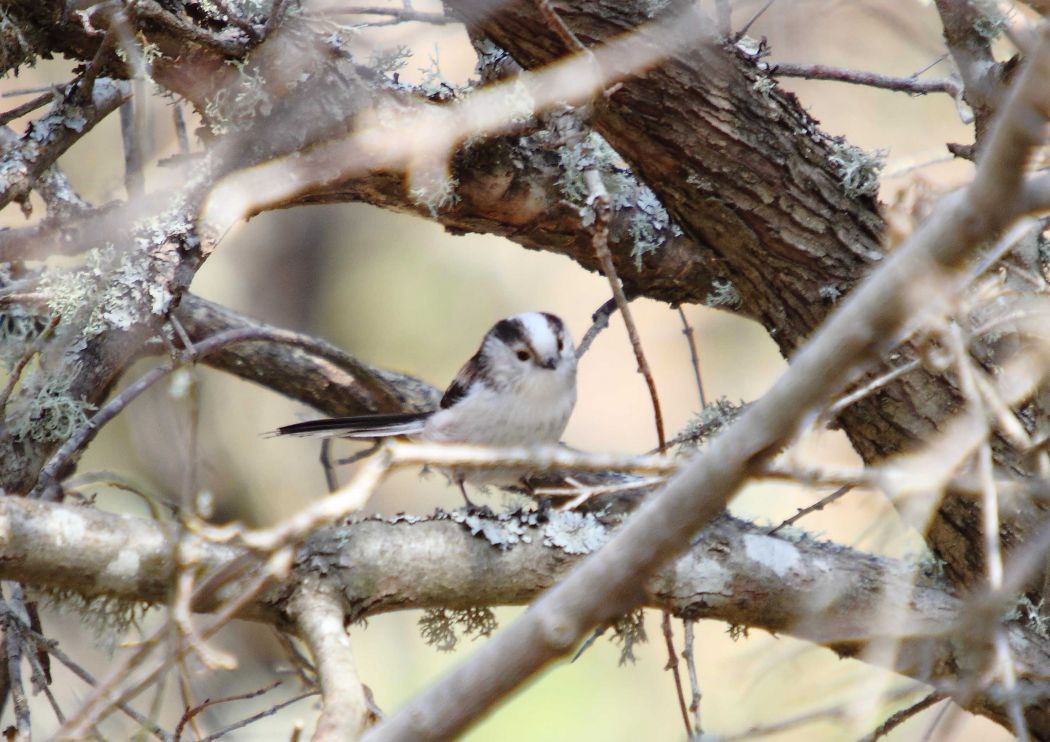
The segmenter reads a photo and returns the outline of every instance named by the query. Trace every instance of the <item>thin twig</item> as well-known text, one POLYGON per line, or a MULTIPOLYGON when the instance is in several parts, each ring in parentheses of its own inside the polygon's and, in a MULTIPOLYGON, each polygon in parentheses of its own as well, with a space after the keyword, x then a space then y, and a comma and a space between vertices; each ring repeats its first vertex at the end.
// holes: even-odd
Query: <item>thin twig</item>
POLYGON ((602 331, 608 327, 611 315, 618 309, 617 299, 614 296, 602 304, 592 315, 592 325, 586 332, 579 344, 576 351, 577 361, 587 352, 596 338, 602 331))
POLYGON ((707 406, 706 397, 702 380, 698 350, 693 327, 689 323, 688 319, 680 305, 677 310, 683 325, 682 333, 686 337, 698 392, 700 405, 701 410, 707 406))
POLYGON ((185 155, 189 154, 190 150, 190 146, 185 118, 181 103, 176 101, 172 107, 173 117, 173 122, 179 147, 180 154, 185 155))
POLYGON ((267 686, 249 692, 213 699, 206 699, 195 707, 186 709, 175 728, 173 742, 179 742, 184 729, 189 720, 211 706, 255 698, 265 694, 279 686, 282 682, 278 680, 267 686))
MULTIPOLYGON (((93 686, 97 685, 97 681, 91 674, 58 648, 58 643, 23 625, 21 629, 26 638, 34 642, 40 649, 56 659, 87 684, 93 686)), ((126 704, 120 703, 117 708, 143 728, 149 730, 156 738, 165 742, 172 742, 171 735, 126 704)), ((0 611, 4 611, 3 616, 5 620, 11 620, 11 613, 0 604, 0 611)))
POLYGON ((333 463, 331 459, 331 448, 334 439, 329 437, 322 440, 321 446, 320 461, 324 474, 327 488, 329 493, 335 492, 338 488, 338 484, 333 463))
POLYGON ((47 89, 45 93, 15 108, 0 114, 0 126, 6 125, 10 122, 27 114, 45 105, 54 100, 55 96, 60 94, 58 86, 47 89))
POLYGON ((623 318, 638 366, 638 370, 644 377, 650 396, 653 408, 659 451, 663 452, 666 448, 663 418, 654 379, 641 345, 641 340, 620 281, 616 271, 608 244, 608 228, 610 207, 608 194, 598 172, 593 167, 584 171, 584 179, 590 194, 590 204, 595 213, 595 221, 592 227, 592 239, 599 262, 612 290, 615 299, 623 318))
POLYGON ((769 74, 776 77, 791 77, 812 80, 835 81, 918 95, 933 93, 945 93, 954 98, 959 98, 962 94, 962 85, 958 80, 951 78, 920 80, 913 76, 903 77, 817 64, 776 63, 770 66, 769 74))
POLYGON ((754 23, 758 21, 761 16, 771 7, 775 0, 768 0, 764 6, 755 13, 752 17, 735 35, 735 40, 738 41, 748 34, 748 32, 754 23))
POLYGON ((889 717, 878 727, 869 734, 861 738, 858 742, 874 742, 880 738, 885 736, 894 729, 912 717, 930 707, 948 699, 945 694, 938 692, 932 692, 919 701, 906 708, 896 712, 889 717))
POLYGON ((853 489, 854 484, 845 484, 840 487, 829 495, 821 499, 812 505, 805 508, 798 509, 797 513, 793 516, 787 519, 767 532, 767 535, 773 535, 782 529, 792 525, 805 516, 814 512, 823 510, 829 504, 840 498, 853 489))
MULTIPOLYGON (((140 644, 134 651, 113 667, 107 679, 95 687, 71 719, 67 721, 56 735, 75 737, 98 722, 110 709, 132 699, 153 683, 166 666, 189 651, 184 645, 169 648, 163 656, 154 660, 151 667, 146 666, 146 659, 170 632, 170 624, 165 623, 140 644), (120 684, 128 680, 134 670, 145 670, 141 680, 117 693, 120 684)), ((280 550, 271 556, 252 578, 237 591, 233 597, 219 608, 212 623, 200 632, 200 640, 207 641, 239 614, 277 574, 287 574, 292 554, 287 550, 280 550)), ((213 595, 217 588, 213 580, 205 580, 195 591, 193 603, 207 595, 213 595)))
POLYGON ((73 455, 93 439, 99 430, 152 385, 185 363, 194 362, 209 354, 234 343, 258 340, 277 342, 310 349, 316 342, 297 333, 261 327, 247 327, 221 332, 199 342, 192 348, 185 350, 176 357, 148 371, 114 397, 94 414, 90 420, 67 440, 52 456, 40 471, 37 483, 30 495, 38 498, 51 484, 73 455))
POLYGON ((668 654, 668 660, 664 669, 672 671, 679 706, 687 738, 692 734, 692 728, 686 703, 677 654, 674 643, 670 612, 665 610, 662 614, 661 628, 668 654))
POLYGON ((691 689, 691 699, 688 710, 692 713, 693 718, 691 738, 695 739, 703 736, 700 705, 702 697, 694 655, 695 631, 696 620, 683 619, 684 637, 682 656, 686 663, 691 689))
POLYGON ((570 52, 576 53, 586 51, 586 47, 567 26, 563 20, 550 5, 549 0, 537 0, 536 4, 541 14, 555 33, 565 44, 570 52))
POLYGON ((842 411, 884 387, 901 376, 919 367, 922 362, 918 359, 913 359, 873 379, 862 387, 842 397, 829 406, 824 417, 831 420, 837 418, 842 411))
POLYGON ((317 690, 309 690, 254 715, 229 726, 200 740, 200 742, 213 742, 230 733, 243 728, 255 722, 273 715, 285 708, 304 699, 318 694, 317 690))

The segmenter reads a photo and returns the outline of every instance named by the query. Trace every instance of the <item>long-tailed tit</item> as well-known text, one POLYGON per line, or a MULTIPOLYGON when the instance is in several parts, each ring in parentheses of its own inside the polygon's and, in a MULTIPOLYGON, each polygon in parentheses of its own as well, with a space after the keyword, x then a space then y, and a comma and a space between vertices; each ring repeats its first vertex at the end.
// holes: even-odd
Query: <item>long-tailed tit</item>
MULTIPOLYGON (((288 425, 278 429, 278 435, 337 437, 363 439, 403 436, 422 441, 481 444, 504 447, 557 443, 565 428, 576 401, 576 356, 572 340, 562 320, 553 314, 529 312, 498 321, 486 334, 478 350, 463 366, 444 394, 437 410, 421 413, 384 414, 323 419, 288 425)), ((506 472, 451 473, 469 504, 463 481, 477 484, 509 484, 506 472)), ((519 472, 510 479, 515 482, 522 478, 519 472)))

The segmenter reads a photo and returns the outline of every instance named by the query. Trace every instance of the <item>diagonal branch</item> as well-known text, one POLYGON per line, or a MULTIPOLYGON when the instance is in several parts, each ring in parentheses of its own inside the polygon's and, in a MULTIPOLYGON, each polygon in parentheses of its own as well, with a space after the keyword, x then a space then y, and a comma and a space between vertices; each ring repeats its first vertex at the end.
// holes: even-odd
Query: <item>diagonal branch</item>
POLYGON ((130 94, 130 85, 125 81, 103 78, 95 81, 89 101, 63 100, 47 114, 34 122, 16 147, 6 150, 0 160, 0 209, 14 200, 20 200, 26 197, 38 178, 71 146, 100 121, 122 104, 130 94))

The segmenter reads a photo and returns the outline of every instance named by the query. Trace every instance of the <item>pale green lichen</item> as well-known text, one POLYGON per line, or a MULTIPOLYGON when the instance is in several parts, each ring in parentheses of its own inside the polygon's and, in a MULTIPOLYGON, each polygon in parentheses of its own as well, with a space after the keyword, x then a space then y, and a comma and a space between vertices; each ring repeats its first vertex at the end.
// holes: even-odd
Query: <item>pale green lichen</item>
POLYGON ((1009 25, 1010 21, 1006 13, 1001 10, 1000 3, 995 0, 971 0, 971 4, 978 14, 974 24, 974 30, 987 41, 993 41, 999 37, 1009 25))
POLYGON ((110 596, 86 597, 74 591, 48 589, 44 595, 48 607, 59 612, 76 618, 77 624, 86 627, 94 634, 97 644, 105 651, 113 651, 129 630, 135 626, 150 608, 148 604, 138 601, 130 601, 110 596))
POLYGON ((8 419, 10 433, 18 440, 31 440, 36 442, 63 441, 88 423, 88 413, 96 409, 94 405, 76 398, 70 393, 69 378, 47 378, 41 375, 27 384, 25 391, 21 397, 22 403, 14 408, 8 419))
POLYGON ((841 184, 846 194, 851 197, 874 196, 878 194, 881 172, 885 166, 886 150, 878 150, 872 154, 843 141, 831 142, 832 155, 828 158, 838 172, 841 184))
POLYGON ((212 133, 219 136, 229 133, 258 117, 269 115, 272 109, 273 102, 261 73, 257 70, 249 69, 244 61, 232 60, 227 63, 239 70, 238 79, 232 84, 219 90, 210 98, 206 100, 204 108, 204 118, 212 133))
POLYGON ((613 220, 610 236, 614 241, 630 240, 632 256, 637 268, 641 269, 644 256, 659 249, 670 239, 682 234, 652 190, 638 181, 609 144, 597 133, 589 132, 586 137, 564 145, 558 150, 560 170, 557 184, 568 202, 579 208, 583 228, 592 225, 596 217, 591 201, 591 195, 585 181, 585 172, 592 170, 597 171, 608 194, 610 206, 615 214, 627 213, 627 220, 613 220))
POLYGON ((644 623, 645 615, 643 609, 638 609, 617 620, 612 627, 614 633, 610 640, 621 645, 621 652, 619 662, 620 667, 629 663, 634 664, 636 660, 634 652, 636 646, 647 641, 644 623))
POLYGON ((712 280, 712 289, 707 295, 704 300, 704 304, 710 307, 726 306, 731 307, 739 305, 741 301, 740 295, 731 281, 724 279, 716 279, 712 280))
POLYGON ((456 205, 461 200, 455 189, 459 186, 459 181, 442 171, 439 172, 413 173, 412 184, 409 190, 409 195, 415 203, 427 209, 432 218, 436 218, 440 212, 456 205))
POLYGON ((391 76, 403 69, 412 55, 411 48, 403 45, 374 50, 369 60, 368 67, 381 75, 391 76))
POLYGON ((75 352, 86 341, 110 329, 126 330, 149 314, 160 316, 166 314, 174 297, 168 288, 170 276, 164 274, 174 269, 164 252, 153 249, 172 239, 182 239, 189 247, 197 242, 190 233, 193 226, 185 222, 167 221, 161 217, 144 223, 134 241, 137 249, 123 249, 108 245, 88 251, 81 265, 73 269, 49 271, 40 281, 39 291, 47 297, 49 310, 62 318, 65 327, 75 324, 81 328, 80 343, 71 347, 75 352))
POLYGON ((766 103, 772 103, 772 94, 776 87, 776 83, 771 77, 765 76, 761 76, 752 84, 752 90, 761 96, 766 103))
POLYGON ((707 404, 700 412, 696 413, 677 436, 676 440, 681 441, 678 453, 691 453, 724 429, 740 415, 746 406, 744 402, 735 404, 723 397, 714 402, 707 404))
POLYGON ((606 543, 610 537, 609 531, 593 514, 569 511, 552 513, 543 528, 543 544, 563 550, 566 554, 581 555, 593 552, 606 543))
POLYGON ((427 98, 445 100, 457 97, 465 91, 443 75, 440 65, 440 48, 436 43, 426 66, 417 68, 421 75, 418 88, 427 98))
POLYGON ((842 296, 841 290, 837 287, 833 285, 826 285, 819 287, 818 292, 820 297, 827 302, 834 303, 842 296))
POLYGON ((1043 639, 1050 638, 1050 626, 1044 611, 1044 602, 1041 598, 1038 603, 1034 603, 1027 595, 1021 595, 1005 616, 1006 620, 1019 622, 1027 626, 1043 639))
POLYGON ((494 613, 488 608, 482 607, 473 607, 465 609, 453 609, 435 608, 425 610, 420 618, 418 623, 423 641, 441 652, 452 652, 460 641, 460 633, 463 638, 471 637, 475 639, 489 636, 498 627, 494 613))

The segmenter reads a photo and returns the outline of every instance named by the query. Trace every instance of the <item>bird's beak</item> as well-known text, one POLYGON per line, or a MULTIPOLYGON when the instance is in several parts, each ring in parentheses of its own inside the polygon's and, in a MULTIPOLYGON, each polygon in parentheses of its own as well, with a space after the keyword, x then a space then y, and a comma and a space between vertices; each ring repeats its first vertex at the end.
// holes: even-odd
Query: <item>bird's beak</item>
POLYGON ((556 369, 558 359, 555 357, 544 361, 539 365, 543 368, 550 370, 556 369))

